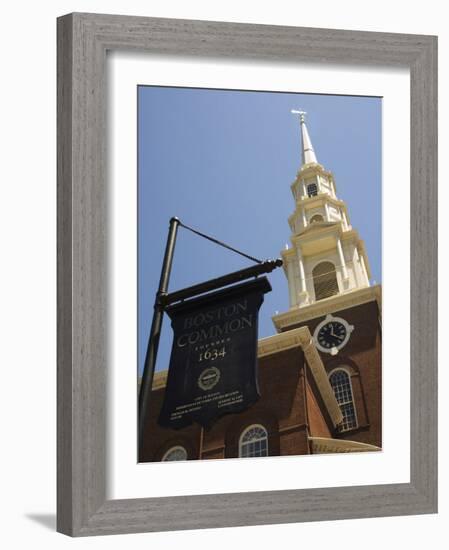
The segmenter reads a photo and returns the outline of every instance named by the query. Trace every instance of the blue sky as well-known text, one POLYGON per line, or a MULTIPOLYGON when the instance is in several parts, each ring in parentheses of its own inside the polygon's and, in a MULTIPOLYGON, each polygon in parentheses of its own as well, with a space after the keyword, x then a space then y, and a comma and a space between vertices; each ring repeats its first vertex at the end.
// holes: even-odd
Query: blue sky
MULTIPOLYGON (((334 174, 338 197, 347 202, 351 223, 365 242, 374 280, 381 283, 381 98, 366 97, 139 86, 138 91, 138 175, 139 197, 138 333, 139 373, 143 365, 168 228, 169 218, 177 215, 183 222, 258 258, 277 258, 289 239, 290 233, 287 219, 295 207, 290 187, 300 166, 300 135, 298 117, 291 114, 290 109, 307 110, 306 121, 318 161, 334 174)), ((169 291, 175 290, 252 265, 250 261, 179 228, 169 291)), ((259 338, 276 333, 270 316, 288 309, 288 288, 282 267, 268 276, 274 291, 266 295, 260 313, 259 338)), ((172 334, 169 319, 165 316, 156 370, 168 368, 172 334)))

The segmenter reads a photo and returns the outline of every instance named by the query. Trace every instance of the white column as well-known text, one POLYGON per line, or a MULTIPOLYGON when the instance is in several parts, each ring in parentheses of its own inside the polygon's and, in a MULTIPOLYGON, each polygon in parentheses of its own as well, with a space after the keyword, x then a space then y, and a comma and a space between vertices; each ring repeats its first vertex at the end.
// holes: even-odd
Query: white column
POLYGON ((325 202, 325 209, 326 221, 329 222, 331 221, 330 216, 329 206, 327 202, 325 202))
POLYGON ((288 283, 289 291, 290 307, 294 307, 296 304, 295 279, 294 272, 294 267, 292 262, 288 260, 287 263, 287 267, 288 283))
POLYGON ((307 197, 307 193, 306 186, 304 181, 302 181, 303 195, 305 197, 307 197))
POLYGON ((303 206, 302 208, 302 219, 303 227, 306 228, 308 224, 307 225, 307 220, 305 212, 305 208, 303 206))
POLYGON ((301 252, 298 248, 298 263, 299 267, 300 283, 300 292, 302 293, 306 293, 307 291, 305 275, 304 265, 301 253, 301 252))
POLYGON ((341 210, 341 214, 343 221, 345 230, 348 230, 349 228, 348 222, 346 214, 342 208, 341 210))
POLYGON ((360 259, 357 247, 355 245, 353 255, 353 271, 356 283, 356 286, 360 287, 365 286, 365 279, 363 271, 360 263, 360 259))
POLYGON ((344 257, 343 251, 340 238, 337 238, 337 248, 341 266, 342 269, 343 279, 346 280, 349 278, 348 275, 346 264, 344 257))
POLYGON ((364 260, 363 254, 359 254, 361 268, 365 278, 367 286, 370 286, 370 284, 367 272, 366 266, 364 260))

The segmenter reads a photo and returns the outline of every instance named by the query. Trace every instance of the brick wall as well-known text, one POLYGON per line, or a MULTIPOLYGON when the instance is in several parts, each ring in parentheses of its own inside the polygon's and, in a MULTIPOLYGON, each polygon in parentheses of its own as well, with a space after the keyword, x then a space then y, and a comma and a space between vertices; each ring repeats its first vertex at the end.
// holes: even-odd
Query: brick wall
MULTIPOLYGON (((382 388, 382 366, 381 329, 377 301, 367 303, 331 314, 335 317, 341 317, 355 327, 346 346, 335 356, 320 352, 320 356, 328 373, 334 369, 343 366, 350 372, 358 424, 356 429, 338 434, 336 437, 367 443, 382 447, 382 433, 381 418, 382 402, 381 398, 382 388)), ((324 317, 323 316, 295 326, 308 326, 311 334, 324 317)))
MULTIPOLYGON (((245 412, 223 416, 208 431, 195 424, 180 430, 174 430, 158 427, 157 420, 165 389, 153 390, 151 407, 148 413, 147 434, 141 455, 141 461, 159 461, 170 447, 181 445, 187 449, 189 459, 214 459, 238 457, 240 436, 245 428, 253 424, 262 424, 268 432, 268 446, 269 456, 309 454, 308 434, 320 437, 337 437, 381 446, 381 342, 377 303, 373 302, 332 314, 342 317, 355 327, 348 343, 337 356, 320 353, 326 371, 330 372, 335 368, 343 365, 350 372, 358 423, 358 428, 338 434, 333 429, 323 402, 310 372, 304 362, 304 354, 299 347, 259 358, 259 385, 261 396, 258 402, 245 412)), ((320 317, 303 324, 308 326, 312 334, 316 326, 324 317, 320 317)))

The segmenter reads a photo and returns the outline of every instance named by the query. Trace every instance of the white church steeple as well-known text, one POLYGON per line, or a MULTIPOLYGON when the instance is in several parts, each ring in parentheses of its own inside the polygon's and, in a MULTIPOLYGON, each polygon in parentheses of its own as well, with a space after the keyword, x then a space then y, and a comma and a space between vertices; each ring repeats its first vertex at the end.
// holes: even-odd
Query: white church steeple
MULTIPOLYGON (((290 239, 292 246, 281 252, 289 288, 290 310, 303 309, 323 300, 329 301, 340 295, 349 293, 370 286, 370 273, 368 260, 363 242, 356 231, 350 224, 350 219, 345 202, 337 197, 334 176, 318 162, 305 121, 306 113, 302 110, 292 110, 293 115, 299 115, 301 142, 301 166, 291 187, 296 206, 288 220, 291 231, 290 239)), ((277 327, 276 320, 281 314, 272 318, 277 327)))
POLYGON ((291 114, 298 114, 300 118, 301 133, 302 139, 302 143, 301 156, 303 165, 313 163, 317 163, 316 156, 312 144, 305 122, 305 115, 308 114, 304 111, 298 110, 291 110, 291 114))

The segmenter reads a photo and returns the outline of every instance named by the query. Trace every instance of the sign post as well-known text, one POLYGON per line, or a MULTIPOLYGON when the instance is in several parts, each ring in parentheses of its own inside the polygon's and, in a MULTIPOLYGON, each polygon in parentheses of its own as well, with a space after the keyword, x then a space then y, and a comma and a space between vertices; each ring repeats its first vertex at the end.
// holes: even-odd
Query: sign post
POLYGON ((149 338, 139 396, 139 449, 141 448, 145 430, 145 416, 150 398, 160 336, 162 327, 163 315, 163 307, 159 298, 167 292, 171 270, 178 228, 180 221, 177 217, 171 217, 169 225, 169 230, 161 272, 158 290, 155 298, 153 318, 149 338))

